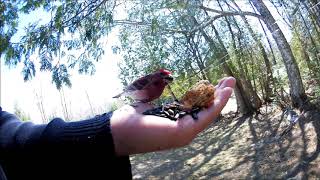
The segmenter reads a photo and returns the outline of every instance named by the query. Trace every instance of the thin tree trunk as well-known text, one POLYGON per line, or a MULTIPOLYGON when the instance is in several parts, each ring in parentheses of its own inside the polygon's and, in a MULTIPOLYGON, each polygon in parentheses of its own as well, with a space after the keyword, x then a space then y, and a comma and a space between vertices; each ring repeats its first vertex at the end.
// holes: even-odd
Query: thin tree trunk
POLYGON ((263 20, 272 34, 273 38, 274 38, 279 50, 286 68, 289 80, 290 94, 293 106, 302 108, 306 106, 307 100, 307 96, 306 96, 300 73, 299 69, 290 47, 285 37, 272 15, 268 9, 265 5, 262 0, 251 0, 251 1, 256 8, 257 10, 263 18, 263 20))
POLYGON ((64 117, 68 122, 70 119, 68 111, 68 105, 67 107, 64 91, 62 87, 59 91, 60 93, 60 98, 62 109, 64 116, 64 117))
MULTIPOLYGON (((239 67, 240 76, 238 78, 240 81, 243 87, 247 92, 248 96, 247 96, 251 103, 255 108, 255 109, 259 109, 261 106, 261 101, 255 90, 254 92, 254 90, 251 83, 248 79, 248 77, 243 69, 245 69, 242 67, 244 67, 240 59, 241 59, 242 55, 240 55, 241 50, 238 49, 236 43, 236 39, 230 23, 228 17, 225 17, 225 21, 227 22, 227 26, 231 35, 232 39, 231 40, 233 49, 234 49, 236 55, 235 56, 237 62, 239 67)), ((234 21, 239 31, 240 33, 241 31, 241 30, 236 21, 234 21)), ((221 5, 219 0, 218 1, 218 3, 221 10, 223 11, 223 7, 221 5)), ((239 36, 238 39, 240 46, 241 48, 241 40, 239 36)), ((219 36, 218 34, 215 35, 219 36)))
MULTIPOLYGON (((311 50, 311 53, 313 53, 313 55, 315 58, 315 62, 316 62, 318 67, 320 67, 319 60, 320 58, 318 57, 320 53, 319 52, 317 48, 317 45, 315 40, 312 35, 310 31, 310 27, 309 29, 307 23, 305 20, 299 8, 299 14, 302 19, 303 23, 310 39, 312 45, 314 50, 311 50)), ((305 47, 307 46, 302 46, 305 47)))
POLYGON ((93 107, 88 93, 86 89, 85 92, 90 108, 91 112, 91 116, 93 117, 95 113, 93 109, 93 107))
MULTIPOLYGON (((257 109, 251 104, 246 91, 244 89, 237 75, 233 73, 231 69, 227 63, 226 59, 230 59, 230 57, 217 30, 215 29, 214 25, 211 25, 214 31, 219 42, 219 46, 217 46, 213 39, 202 29, 200 29, 200 31, 204 38, 208 43, 211 51, 216 52, 217 54, 217 58, 220 65, 221 63, 224 72, 229 76, 231 76, 237 79, 236 84, 234 90, 237 102, 237 108, 240 112, 244 114, 251 113, 255 112, 257 109)), ((196 25, 198 25, 198 23, 195 17, 191 17, 196 25)))
MULTIPOLYGON (((267 33, 266 29, 263 24, 261 20, 259 18, 258 20, 260 25, 263 31, 268 43, 268 47, 269 46, 272 57, 272 61, 273 65, 276 65, 277 63, 275 55, 271 41, 267 33)), ((273 90, 274 90, 273 94, 276 94, 278 86, 277 85, 278 80, 274 75, 273 77, 273 82, 272 80, 273 86, 273 90)), ((251 2, 250 4, 255 13, 257 13, 257 12, 253 5, 252 4, 251 2)), ((277 73, 278 77, 280 76, 279 74, 279 70, 277 70, 277 73)))
POLYGON ((299 0, 299 1, 305 8, 308 13, 312 23, 314 27, 318 37, 319 40, 320 38, 320 34, 319 30, 320 28, 320 24, 318 20, 316 20, 320 18, 318 17, 317 19, 317 16, 313 13, 315 12, 312 12, 305 1, 306 0, 299 0))
POLYGON ((226 18, 227 25, 231 34, 232 38, 232 44, 234 51, 235 49, 236 55, 235 59, 236 58, 238 63, 240 75, 239 79, 241 82, 241 83, 245 88, 248 92, 250 97, 251 97, 251 103, 253 103, 256 108, 260 108, 261 106, 261 101, 259 97, 256 92, 257 91, 254 91, 251 83, 247 81, 247 76, 245 76, 245 72, 244 72, 242 63, 240 62, 239 53, 238 49, 237 49, 235 40, 235 36, 232 30, 232 28, 228 19, 226 18))
POLYGON ((205 67, 203 63, 200 58, 201 58, 199 53, 198 55, 196 48, 196 43, 190 38, 194 38, 186 35, 185 36, 187 39, 188 43, 190 47, 191 48, 188 48, 190 52, 191 52, 193 57, 195 60, 200 72, 201 78, 202 79, 207 80, 208 78, 206 73, 205 72, 205 67))
POLYGON ((228 53, 218 32, 212 24, 212 27, 219 42, 219 47, 217 47, 212 38, 207 35, 203 30, 200 30, 203 35, 205 39, 209 44, 211 50, 215 52, 219 53, 218 58, 220 65, 221 63, 224 70, 224 71, 228 76, 232 76, 236 78, 237 80, 235 88, 235 95, 237 100, 238 108, 239 111, 244 114, 249 113, 255 112, 258 108, 253 105, 250 100, 250 96, 243 86, 241 82, 239 81, 240 79, 237 75, 233 73, 231 69, 228 65, 226 61, 226 59, 230 59, 230 57, 228 53))
MULTIPOLYGON (((251 27, 246 17, 242 15, 241 16, 241 17, 244 22, 247 29, 248 29, 251 36, 252 37, 259 48, 265 64, 266 68, 266 76, 264 82, 265 83, 263 88, 265 89, 265 99, 263 99, 267 102, 269 102, 272 100, 269 98, 273 96, 272 91, 272 89, 270 85, 273 83, 273 74, 271 68, 271 64, 269 60, 268 56, 264 47, 261 41, 257 36, 251 27)), ((242 12, 241 8, 240 8, 234 0, 232 0, 233 3, 236 7, 238 11, 242 12)))
POLYGON ((312 18, 313 16, 314 18, 320 28, 320 3, 316 0, 309 0, 308 3, 310 7, 309 6, 308 10, 309 8, 312 13, 311 14, 312 18))
MULTIPOLYGON (((273 65, 276 65, 277 64, 275 56, 272 45, 271 41, 268 35, 267 34, 266 30, 262 23, 260 19, 258 19, 259 22, 263 30, 265 36, 267 40, 270 50, 270 51, 272 55, 272 59, 273 65)), ((253 5, 250 3, 250 4, 253 9, 255 13, 257 12, 253 5)))

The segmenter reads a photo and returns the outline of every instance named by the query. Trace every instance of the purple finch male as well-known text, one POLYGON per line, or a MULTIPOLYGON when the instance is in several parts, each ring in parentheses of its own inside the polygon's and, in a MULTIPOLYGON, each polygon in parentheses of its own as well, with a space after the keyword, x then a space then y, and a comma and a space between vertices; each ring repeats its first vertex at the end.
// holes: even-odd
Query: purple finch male
POLYGON ((173 81, 173 78, 170 71, 163 69, 161 69, 156 72, 147 75, 136 80, 131 84, 125 88, 123 92, 112 98, 118 98, 123 95, 131 97, 134 101, 138 101, 144 103, 150 102, 160 97, 163 92, 164 88, 171 82, 173 81))

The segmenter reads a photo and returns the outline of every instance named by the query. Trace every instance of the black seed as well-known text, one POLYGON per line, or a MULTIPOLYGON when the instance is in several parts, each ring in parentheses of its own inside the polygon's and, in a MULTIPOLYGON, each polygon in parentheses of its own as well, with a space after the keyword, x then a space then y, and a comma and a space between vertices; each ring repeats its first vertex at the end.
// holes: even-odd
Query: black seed
POLYGON ((197 113, 193 112, 192 111, 191 115, 194 120, 198 120, 198 116, 197 113))
POLYGON ((174 115, 174 111, 172 109, 168 109, 168 113, 171 115, 174 115))

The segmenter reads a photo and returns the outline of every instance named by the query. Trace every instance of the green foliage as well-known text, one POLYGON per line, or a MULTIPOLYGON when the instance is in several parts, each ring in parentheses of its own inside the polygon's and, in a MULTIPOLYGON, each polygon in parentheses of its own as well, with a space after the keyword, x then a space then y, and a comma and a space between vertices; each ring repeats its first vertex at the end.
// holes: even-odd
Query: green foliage
POLYGON ((37 69, 44 71, 52 71, 52 80, 58 89, 65 85, 71 85, 68 69, 78 67, 79 73, 94 74, 95 70, 94 63, 100 59, 102 54, 104 53, 102 43, 100 39, 109 33, 113 23, 113 10, 116 5, 114 1, 99 0, 95 1, 59 1, 37 0, 32 0, 28 1, 6 1, 0 2, 1 19, 0 30, 1 37, 0 42, 0 53, 4 58, 7 65, 16 65, 21 62, 24 62, 23 74, 24 80, 28 80, 35 76, 37 69), (18 20, 20 15, 24 15, 37 10, 45 11, 51 14, 51 18, 48 23, 42 24, 35 22, 26 27, 20 38, 17 42, 13 42, 12 38, 17 31, 18 20), (35 60, 32 55, 39 56, 40 67, 35 67, 35 60))
POLYGON ((68 86, 71 86, 71 83, 69 77, 70 76, 66 67, 63 63, 62 65, 56 66, 52 69, 52 78, 56 85, 57 89, 60 89, 62 86, 64 84, 68 86))
POLYGON ((17 9, 16 1, 0 1, 0 58, 3 53, 7 52, 9 58, 14 60, 13 64, 15 64, 18 58, 16 57, 15 56, 15 50, 10 42, 10 40, 15 33, 17 32, 18 19, 18 7, 17 9))

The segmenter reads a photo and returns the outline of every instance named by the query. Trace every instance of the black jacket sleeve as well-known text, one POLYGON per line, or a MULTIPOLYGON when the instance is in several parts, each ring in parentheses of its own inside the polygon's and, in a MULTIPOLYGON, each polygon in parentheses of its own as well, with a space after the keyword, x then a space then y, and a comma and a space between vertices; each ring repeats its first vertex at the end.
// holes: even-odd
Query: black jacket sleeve
POLYGON ((113 141, 110 126, 110 120, 112 112, 106 113, 87 120, 72 122, 66 122, 59 118, 53 119, 49 124, 37 125, 30 122, 23 122, 14 115, 0 109, 0 163, 8 179, 18 176, 20 170, 24 175, 24 179, 36 179, 45 177, 37 177, 44 173, 51 173, 53 177, 60 179, 64 177, 76 178, 81 179, 87 176, 94 180, 94 177, 99 177, 107 172, 112 173, 120 170, 127 179, 131 177, 131 170, 129 157, 117 157, 115 154, 113 141), (38 169, 37 173, 33 173, 32 169, 38 169), (53 175, 52 170, 59 168, 53 175))
POLYGON ((115 156, 114 147, 110 127, 110 119, 112 115, 112 112, 97 116, 91 119, 73 122, 66 122, 59 118, 53 119, 48 125, 36 125, 30 122, 23 122, 14 115, 4 111, 0 111, 0 148, 1 154, 8 152, 15 152, 31 150, 35 147, 47 146, 51 146, 58 150, 66 150, 66 145, 70 148, 88 147, 95 148, 99 147, 104 149, 107 156, 115 156))

